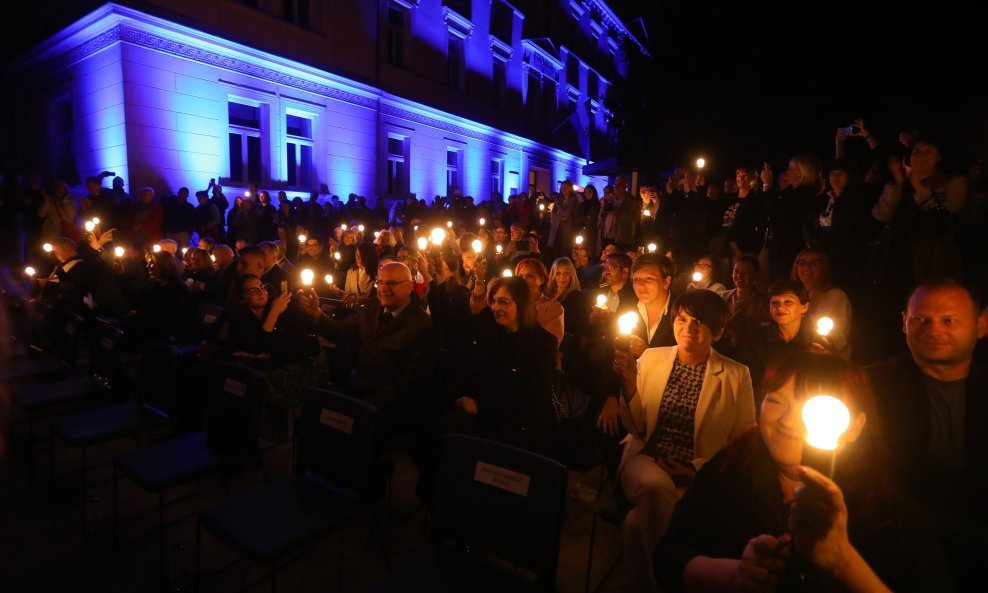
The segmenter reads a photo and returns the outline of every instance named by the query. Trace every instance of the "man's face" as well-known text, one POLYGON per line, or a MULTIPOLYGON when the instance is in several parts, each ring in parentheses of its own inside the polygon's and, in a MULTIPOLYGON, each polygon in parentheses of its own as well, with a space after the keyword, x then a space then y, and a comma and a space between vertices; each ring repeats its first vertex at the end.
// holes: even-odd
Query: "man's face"
POLYGON ((742 290, 747 290, 751 288, 757 279, 757 272, 752 264, 746 261, 739 261, 735 263, 732 274, 732 279, 736 287, 742 290))
POLYGON ((91 181, 87 183, 87 190, 91 196, 98 196, 102 188, 99 182, 91 181))
POLYGON ((980 317, 966 291, 959 287, 942 287, 914 293, 903 315, 903 328, 908 346, 915 360, 921 364, 957 364, 970 360, 977 340, 985 336, 988 329, 988 319, 980 317))
POLYGON ((617 251, 617 247, 613 244, 608 244, 603 250, 600 259, 602 263, 606 261, 608 257, 617 251))
POLYGON ((511 239, 514 241, 521 241, 524 237, 524 229, 518 226, 514 225, 511 228, 511 239))
POLYGON ((657 266, 647 266, 633 272, 631 276, 633 287, 638 300, 643 304, 647 306, 657 302, 662 304, 668 296, 671 277, 663 278, 661 272, 657 266))
POLYGON ((495 242, 499 243, 503 243, 507 238, 507 232, 505 228, 500 226, 495 228, 493 233, 495 242))
POLYGON ((64 263, 76 255, 76 251, 64 245, 56 243, 53 246, 52 252, 58 260, 59 262, 64 263))
POLYGON ((315 257, 321 255, 323 251, 323 247, 321 242, 315 239, 309 239, 306 240, 305 247, 306 252, 310 257, 315 257))
POLYGON ((189 190, 185 188, 183 188, 179 190, 177 195, 178 199, 182 201, 186 201, 189 196, 189 190))
POLYGON ((249 255, 241 257, 243 272, 247 274, 251 274, 262 277, 266 269, 265 258, 258 255, 249 254, 249 255))
POLYGON ((622 263, 614 258, 608 258, 605 262, 603 266, 602 278, 606 283, 610 284, 612 288, 616 287, 619 291, 626 283, 629 276, 629 268, 622 267, 622 263))
POLYGON ((407 302, 414 287, 413 282, 409 279, 410 273, 403 264, 390 264, 381 268, 376 282, 378 299, 383 307, 397 308, 407 302))

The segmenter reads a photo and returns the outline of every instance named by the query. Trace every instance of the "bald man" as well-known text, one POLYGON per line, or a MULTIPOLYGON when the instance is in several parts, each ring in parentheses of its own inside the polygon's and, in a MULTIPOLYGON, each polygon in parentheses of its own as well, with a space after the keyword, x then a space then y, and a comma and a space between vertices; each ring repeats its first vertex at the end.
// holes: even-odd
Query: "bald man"
POLYGON ((237 274, 233 250, 229 246, 220 244, 215 247, 212 254, 215 258, 215 265, 218 272, 213 280, 206 282, 202 290, 202 297, 204 301, 220 305, 224 305, 229 295, 230 287, 237 274))
POLYGON ((346 380, 346 391, 378 407, 384 415, 392 432, 405 432, 416 429, 422 413, 428 407, 423 403, 431 392, 429 384, 433 379, 438 353, 438 338, 429 317, 424 311, 418 296, 413 291, 414 285, 411 272, 404 263, 394 262, 380 267, 376 284, 377 299, 371 299, 356 314, 341 320, 334 320, 320 310, 318 296, 312 291, 300 291, 299 303, 315 324, 313 332, 338 345, 333 356, 351 356, 354 363, 346 380))

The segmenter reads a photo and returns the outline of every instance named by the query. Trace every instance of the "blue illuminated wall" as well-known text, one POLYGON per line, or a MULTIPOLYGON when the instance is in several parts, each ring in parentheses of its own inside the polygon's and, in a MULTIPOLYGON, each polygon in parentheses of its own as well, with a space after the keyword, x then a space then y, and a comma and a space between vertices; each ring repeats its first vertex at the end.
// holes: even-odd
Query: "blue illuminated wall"
POLYGON ((408 187, 419 199, 446 194, 446 152, 450 147, 462 151, 462 194, 485 200, 491 193, 491 159, 503 160, 502 191, 512 188, 515 178, 518 191, 528 191, 529 167, 536 167, 540 173, 537 190, 554 191, 565 177, 584 185, 589 180, 579 173, 584 162, 577 156, 393 95, 382 90, 128 8, 107 4, 43 43, 19 68, 48 82, 44 92, 47 101, 69 98, 76 113, 73 144, 81 178, 109 169, 124 178, 131 190, 148 184, 160 192, 173 193, 181 186, 200 190, 215 176, 234 194, 246 185, 230 183, 228 101, 235 100, 263 106, 262 147, 263 187, 299 195, 312 191, 344 195, 353 192, 374 200, 387 186, 387 140, 389 133, 408 137, 408 187), (290 111, 312 119, 312 181, 308 187, 287 187, 285 114, 290 111))

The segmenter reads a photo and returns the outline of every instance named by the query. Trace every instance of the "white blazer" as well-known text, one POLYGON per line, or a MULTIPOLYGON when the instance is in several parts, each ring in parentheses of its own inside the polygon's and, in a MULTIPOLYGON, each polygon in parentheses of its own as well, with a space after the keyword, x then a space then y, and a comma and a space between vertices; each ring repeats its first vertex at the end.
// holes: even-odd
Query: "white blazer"
MULTIPOLYGON (((756 425, 753 392, 749 368, 711 349, 695 413, 694 436, 694 459, 690 460, 697 469, 734 439, 756 425)), ((625 447, 621 462, 622 467, 627 458, 640 452, 656 427, 662 398, 678 351, 678 346, 647 349, 638 360, 637 392, 630 401, 620 397, 623 424, 629 433, 623 441, 625 447)))

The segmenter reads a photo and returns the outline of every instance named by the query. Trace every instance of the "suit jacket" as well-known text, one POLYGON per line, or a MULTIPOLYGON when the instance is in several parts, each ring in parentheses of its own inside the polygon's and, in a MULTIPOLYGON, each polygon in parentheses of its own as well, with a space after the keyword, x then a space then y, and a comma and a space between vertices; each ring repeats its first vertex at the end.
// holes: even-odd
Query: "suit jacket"
MULTIPOLYGON (((752 383, 747 367, 723 356, 712 349, 706 364, 706 372, 695 412, 694 431, 694 459, 690 461, 697 469, 734 439, 756 425, 752 383)), ((659 421, 659 412, 663 395, 678 352, 678 346, 647 349, 638 360, 637 392, 631 400, 621 397, 622 420, 629 434, 624 439, 625 448, 621 463, 642 450, 659 421)))

